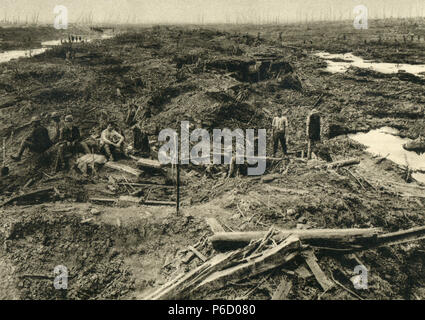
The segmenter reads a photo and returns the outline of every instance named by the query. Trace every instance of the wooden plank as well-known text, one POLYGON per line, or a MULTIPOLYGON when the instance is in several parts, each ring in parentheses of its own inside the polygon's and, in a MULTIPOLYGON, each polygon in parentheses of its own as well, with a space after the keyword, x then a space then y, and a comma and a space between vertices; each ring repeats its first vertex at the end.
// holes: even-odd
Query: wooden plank
POLYGON ((117 184, 120 185, 126 185, 136 187, 142 187, 159 188, 173 188, 174 190, 174 186, 172 185, 155 184, 143 183, 130 183, 132 182, 126 183, 121 182, 117 184))
POLYGON ((190 250, 200 259, 204 262, 208 259, 207 258, 195 248, 194 247, 189 245, 188 248, 190 250))
POLYGON ((317 262, 317 259, 312 250, 308 250, 303 253, 304 256, 307 264, 314 275, 316 279, 321 286, 325 292, 327 291, 334 286, 334 284, 325 274, 321 269, 317 262))
POLYGON ((178 299, 187 296, 190 291, 207 277, 214 272, 222 269, 236 261, 240 261, 245 255, 256 247, 256 243, 252 243, 245 248, 223 254, 219 254, 213 257, 200 266, 186 274, 183 274, 165 284, 161 287, 144 298, 145 299, 150 299, 154 300, 163 299, 178 299))
POLYGON ((297 256, 299 252, 298 251, 301 245, 297 236, 290 236, 278 245, 270 249, 263 251, 261 255, 247 258, 245 263, 240 263, 232 267, 227 268, 223 270, 215 272, 202 281, 194 290, 195 292, 199 290, 205 290, 209 291, 224 287, 231 281, 237 279, 238 281, 255 276, 275 268, 288 262, 297 256))
POLYGON ((162 165, 158 160, 154 160, 146 158, 141 158, 133 156, 130 156, 132 159, 137 161, 137 165, 143 167, 147 167, 159 169, 163 166, 162 165))
POLYGON ((1 207, 16 201, 23 200, 33 197, 38 196, 45 194, 47 194, 50 192, 56 192, 54 187, 48 187, 50 188, 46 188, 33 191, 23 194, 15 196, 14 196, 3 202, 0 206, 1 207))
POLYGON ((309 191, 306 190, 296 189, 283 188, 270 185, 266 185, 266 189, 273 191, 277 191, 285 194, 289 193, 303 195, 309 194, 309 191))
POLYGON ((147 205, 166 205, 175 206, 176 202, 174 201, 167 201, 151 200, 144 200, 142 203, 142 204, 147 205))
POLYGON ((391 245, 400 244, 425 239, 425 225, 420 227, 416 227, 409 229, 386 234, 378 235, 377 239, 376 246, 391 245))
POLYGON ((142 174, 142 171, 128 166, 126 165, 115 162, 112 162, 110 161, 104 164, 105 167, 120 171, 128 173, 138 177, 142 174))
MULTIPOLYGON (((297 235, 302 241, 310 242, 307 240, 341 240, 358 237, 367 238, 375 237, 382 230, 378 228, 360 229, 352 228, 354 229, 310 229, 306 230, 298 229, 282 230, 284 229, 275 229, 278 231, 275 236, 275 239, 284 239, 290 235, 297 235)), ((216 250, 224 250, 238 247, 242 247, 253 240, 262 239, 267 232, 265 231, 255 231, 251 232, 217 232, 209 238, 216 250)))
POLYGON ((214 257, 195 269, 186 274, 183 274, 165 284, 155 291, 143 298, 145 300, 151 300, 174 299, 179 297, 192 288, 205 278, 207 276, 212 273, 216 270, 219 270, 230 261, 231 261, 235 254, 234 252, 228 252, 230 253, 220 254, 214 257))
POLYGON ((330 163, 322 165, 317 166, 314 168, 321 168, 330 169, 334 168, 341 167, 358 164, 360 163, 360 159, 356 158, 354 158, 350 159, 337 161, 330 163))
POLYGON ((132 196, 120 196, 119 199, 119 201, 126 202, 139 203, 141 202, 141 198, 132 196))
POLYGON ((291 281, 287 281, 284 279, 283 278, 278 287, 274 293, 272 297, 272 300, 286 300, 289 293, 292 287, 292 283, 291 281))
POLYGON ((117 199, 107 198, 89 198, 89 201, 94 202, 100 202, 113 203, 117 202, 117 199))
POLYGON ((215 218, 209 217, 210 218, 205 218, 206 223, 210 226, 211 230, 215 233, 225 232, 224 228, 221 225, 215 218))

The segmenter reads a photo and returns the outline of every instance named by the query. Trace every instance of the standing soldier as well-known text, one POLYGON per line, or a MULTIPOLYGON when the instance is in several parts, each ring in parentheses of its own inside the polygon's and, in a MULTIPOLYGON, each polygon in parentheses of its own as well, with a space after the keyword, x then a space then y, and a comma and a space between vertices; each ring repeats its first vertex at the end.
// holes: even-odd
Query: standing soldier
POLYGON ((281 143, 282 149, 284 155, 287 155, 286 130, 287 132, 288 125, 288 121, 287 117, 283 115, 283 111, 279 109, 278 114, 279 115, 273 118, 272 125, 273 147, 273 155, 275 156, 277 151, 279 142, 281 143))
POLYGON ((318 141, 320 141, 321 122, 321 118, 319 112, 315 109, 313 109, 309 114, 307 117, 307 134, 308 144, 307 159, 311 159, 312 146, 318 141))
POLYGON ((134 126, 133 129, 133 146, 136 151, 140 153, 141 156, 147 158, 151 156, 151 152, 149 140, 147 133, 143 130, 141 124, 139 123, 140 124, 134 126))
POLYGON ((136 113, 138 109, 138 107, 133 103, 131 103, 128 107, 127 113, 125 121, 126 124, 131 127, 131 126, 135 125, 136 118, 135 120, 136 113))

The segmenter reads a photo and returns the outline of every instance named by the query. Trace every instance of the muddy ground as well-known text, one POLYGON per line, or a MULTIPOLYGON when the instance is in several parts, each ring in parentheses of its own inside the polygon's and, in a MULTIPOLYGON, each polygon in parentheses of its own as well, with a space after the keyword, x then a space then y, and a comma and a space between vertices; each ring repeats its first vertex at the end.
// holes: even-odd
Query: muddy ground
MULTIPOLYGON (((289 150, 294 153, 289 160, 268 163, 267 174, 271 179, 241 176, 225 180, 226 166, 217 167, 213 177, 206 175, 204 168, 190 166, 182 168, 182 207, 180 216, 176 216, 174 207, 152 207, 120 202, 112 206, 87 201, 91 197, 117 197, 135 191, 119 183, 128 181, 170 183, 158 173, 145 171, 139 179, 104 168, 95 175, 84 176, 76 172, 53 174, 48 161, 37 161, 26 155, 19 164, 6 160, 11 175, 0 179, 0 191, 3 199, 25 192, 49 186, 55 186, 60 194, 33 204, 17 203, 1 208, 0 256, 0 288, 1 298, 48 299, 139 299, 172 278, 202 263, 196 256, 188 260, 187 246, 199 243, 198 249, 207 257, 216 254, 206 239, 212 232, 204 218, 214 217, 229 231, 268 230, 271 225, 284 228, 332 228, 377 227, 392 231, 423 225, 424 187, 412 180, 406 183, 406 169, 386 160, 381 161, 364 151, 364 147, 348 139, 346 134, 386 126, 398 128, 403 136, 415 138, 423 131, 425 94, 421 80, 351 68, 347 73, 333 74, 325 72, 326 63, 312 54, 317 51, 350 52, 387 62, 422 63, 424 41, 400 42, 384 46, 376 40, 379 34, 394 35, 402 40, 404 34, 423 32, 424 23, 404 20, 394 22, 372 21, 369 31, 353 31, 351 22, 335 24, 330 27, 322 24, 277 26, 236 26, 186 27, 158 26, 129 31, 111 39, 73 46, 75 59, 65 60, 66 47, 57 47, 31 59, 21 59, 0 65, 0 90, 4 100, 0 113, 0 135, 7 137, 7 155, 17 151, 17 143, 28 131, 27 124, 32 115, 56 111, 72 113, 85 136, 107 115, 122 124, 130 101, 152 107, 153 117, 147 126, 154 141, 157 128, 177 128, 181 120, 202 120, 204 128, 269 128, 273 114, 279 109, 284 109, 289 119, 289 150), (307 162, 295 157, 305 150, 305 116, 320 97, 319 110, 324 117, 323 140, 316 150, 318 158, 307 162), (53 268, 58 265, 68 266, 70 277, 68 290, 54 290, 53 285, 53 268), (360 165, 334 170, 317 169, 317 164, 359 156, 360 165), (283 32, 283 42, 278 40, 279 32, 283 32)), ((369 269, 369 289, 355 292, 364 299, 424 299, 423 284, 423 242, 359 252, 356 257, 369 269)), ((226 287, 191 298, 269 299, 283 277, 293 282, 289 299, 351 299, 356 297, 339 287, 325 294, 313 276, 300 276, 299 268, 304 262, 296 261, 290 265, 259 277, 240 282, 236 279, 226 287)), ((350 278, 355 264, 349 256, 319 256, 319 263, 325 273, 354 291, 350 278)), ((157 190, 148 186, 140 191, 155 200, 174 200, 173 189, 157 190)), ((127 128, 126 137, 132 138, 127 128)))

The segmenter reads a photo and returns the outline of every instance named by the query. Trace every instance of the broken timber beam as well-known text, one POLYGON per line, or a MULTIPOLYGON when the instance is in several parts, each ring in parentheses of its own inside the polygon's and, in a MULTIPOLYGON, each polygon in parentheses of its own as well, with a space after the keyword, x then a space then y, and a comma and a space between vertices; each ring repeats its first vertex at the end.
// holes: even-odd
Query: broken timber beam
POLYGON ((378 236, 376 242, 376 246, 391 245, 401 244, 403 243, 422 240, 425 239, 425 225, 420 227, 415 227, 410 229, 398 231, 396 232, 383 234, 378 236))
POLYGON ((95 202, 112 203, 116 203, 117 201, 117 199, 107 198, 89 198, 89 201, 91 202, 95 202))
POLYGON ((144 200, 143 199, 142 204, 147 205, 168 205, 173 206, 177 203, 174 201, 167 201, 151 200, 144 200))
POLYGON ((325 292, 326 292, 334 286, 334 284, 325 274, 320 267, 317 262, 317 258, 312 250, 308 250, 303 253, 307 264, 314 275, 316 279, 325 292))
POLYGON ((162 188, 174 188, 174 186, 172 185, 157 184, 141 183, 125 183, 121 182, 117 184, 120 185, 124 185, 136 187, 150 187, 155 188, 153 187, 162 188))
POLYGON ((119 199, 120 202, 124 202, 139 203, 142 201, 141 198, 132 196, 120 196, 119 199))
POLYGON ((142 171, 139 170, 125 165, 114 162, 108 161, 110 162, 105 163, 105 167, 120 171, 128 173, 138 177, 142 174, 142 171))
POLYGON ((48 187, 50 188, 46 188, 37 190, 23 194, 12 197, 5 201, 0 205, 0 207, 7 205, 16 201, 22 200, 26 200, 26 199, 39 196, 48 194, 48 193, 52 192, 57 193, 56 188, 52 187, 48 187))
POLYGON ((290 281, 286 281, 284 278, 280 283, 273 295, 271 300, 286 300, 289 293, 292 287, 292 282, 290 281))
POLYGON ((207 261, 207 258, 195 248, 194 247, 189 245, 188 248, 189 250, 195 254, 198 258, 204 262, 207 261))
POLYGON ((227 286, 229 282, 236 279, 239 281, 243 279, 252 277, 273 269, 290 261, 298 255, 301 245, 297 236, 290 236, 275 247, 263 251, 261 255, 246 258, 246 261, 242 260, 241 263, 223 270, 214 272, 204 280, 193 290, 192 294, 197 294, 195 292, 215 290, 227 286))
POLYGON ((210 226, 211 230, 215 233, 225 232, 224 227, 223 229, 222 225, 217 221, 218 220, 212 217, 208 217, 210 218, 205 218, 206 223, 210 226))
POLYGON ((347 166, 359 164, 360 163, 360 159, 356 158, 352 158, 352 159, 336 161, 331 163, 326 164, 317 166, 314 168, 321 169, 330 169, 347 166))
POLYGON ((154 160, 145 158, 139 158, 134 156, 130 156, 132 159, 137 161, 137 165, 141 167, 146 167, 159 169, 163 166, 162 165, 158 160, 154 160))
MULTIPOLYGON (((300 238, 301 241, 310 242, 307 240, 346 240, 359 237, 364 238, 372 238, 377 236, 377 234, 382 230, 378 228, 360 229, 316 229, 304 230, 298 229, 284 230, 278 229, 274 238, 277 239, 284 239, 290 235, 294 235, 300 238)), ((216 250, 228 250, 243 247, 253 240, 262 239, 268 231, 254 231, 252 232, 223 232, 217 233, 210 237, 210 240, 216 250)))
POLYGON ((234 251, 222 254, 218 254, 200 266, 185 274, 184 273, 171 280, 153 292, 143 298, 145 300, 177 299, 183 296, 206 277, 217 270, 221 270, 226 265, 234 258, 235 254, 234 251))

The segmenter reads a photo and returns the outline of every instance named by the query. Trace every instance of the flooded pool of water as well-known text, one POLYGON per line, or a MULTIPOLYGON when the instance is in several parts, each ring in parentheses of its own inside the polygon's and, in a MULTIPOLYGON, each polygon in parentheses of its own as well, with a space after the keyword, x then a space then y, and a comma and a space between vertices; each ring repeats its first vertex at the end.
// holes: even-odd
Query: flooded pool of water
POLYGON ((42 53, 46 51, 48 48, 37 48, 37 49, 17 50, 13 50, 0 53, 0 63, 8 62, 9 61, 13 59, 17 59, 23 57, 29 57, 37 55, 42 53))
MULTIPOLYGON (((50 48, 56 46, 61 45, 61 39, 55 40, 45 41, 41 43, 42 48, 29 49, 21 50, 13 50, 2 52, 0 52, 0 63, 4 63, 9 61, 13 59, 23 58, 27 58, 33 56, 43 53, 50 48)), ((111 34, 103 34, 98 38, 85 39, 86 42, 90 42, 96 39, 109 39, 115 36, 111 34)))
POLYGON ((397 73, 402 70, 406 71, 408 73, 425 78, 425 65, 398 64, 392 63, 386 63, 376 62, 364 59, 356 56, 351 53, 339 54, 332 54, 325 52, 321 52, 314 54, 318 57, 322 58, 327 62, 327 66, 326 71, 333 73, 343 73, 347 71, 350 66, 361 68, 374 70, 374 71, 388 74, 397 73))
MULTIPOLYGON (((412 140, 411 139, 398 137, 398 130, 390 127, 383 127, 383 128, 372 130, 366 133, 358 133, 349 135, 350 138, 366 146, 367 147, 367 151, 375 155, 383 156, 384 157, 388 155, 387 159, 392 161, 397 164, 405 166, 406 162, 413 170, 425 170, 425 154, 419 155, 414 152, 405 150, 402 145, 412 140)), ((415 173, 411 176, 419 181, 425 183, 425 174, 419 173, 415 173)))

